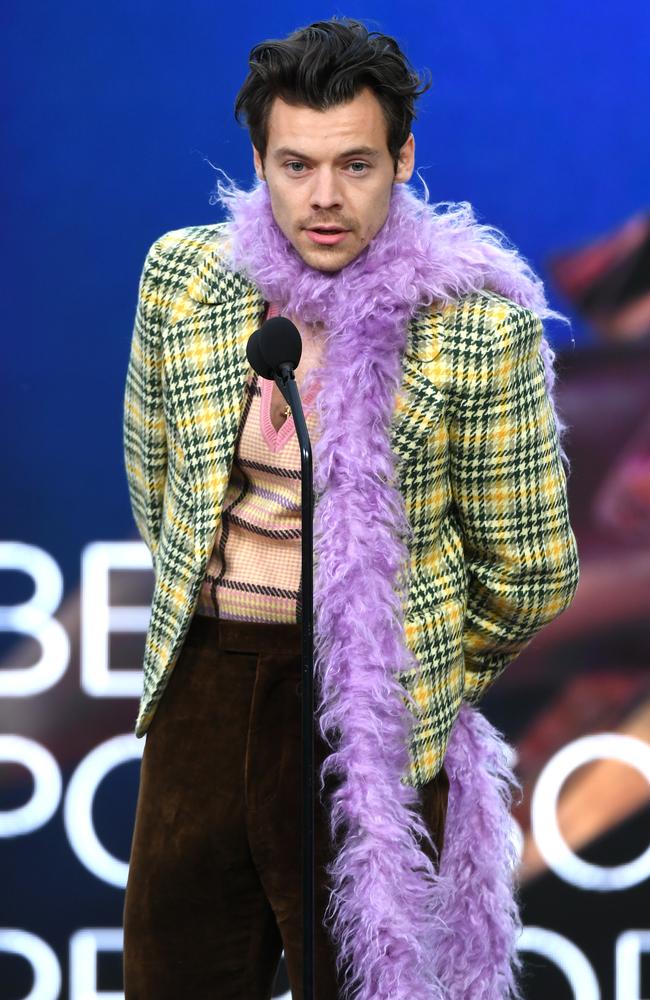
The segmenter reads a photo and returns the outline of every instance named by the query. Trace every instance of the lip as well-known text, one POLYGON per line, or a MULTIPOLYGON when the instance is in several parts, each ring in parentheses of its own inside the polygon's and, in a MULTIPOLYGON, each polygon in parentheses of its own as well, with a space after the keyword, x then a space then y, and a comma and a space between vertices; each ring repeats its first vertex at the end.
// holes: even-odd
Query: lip
POLYGON ((341 242, 347 236, 349 231, 345 230, 338 230, 330 232, 320 232, 313 229, 307 229, 306 231, 309 238, 314 242, 323 245, 335 245, 341 242))

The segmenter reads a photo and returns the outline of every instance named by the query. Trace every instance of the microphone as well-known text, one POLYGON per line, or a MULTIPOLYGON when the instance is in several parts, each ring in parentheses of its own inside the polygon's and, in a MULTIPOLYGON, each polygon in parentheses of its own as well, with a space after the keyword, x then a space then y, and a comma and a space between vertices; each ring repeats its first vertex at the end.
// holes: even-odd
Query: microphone
POLYGON ((302 340, 297 327, 286 317, 278 316, 265 321, 260 328, 252 334, 248 341, 246 352, 249 363, 256 373, 267 379, 272 379, 292 377, 292 372, 299 364, 302 352, 302 340))
POLYGON ((301 868, 303 923, 303 996, 308 1000, 314 996, 314 947, 315 908, 314 841, 315 817, 315 763, 314 738, 315 728, 313 621, 313 513, 314 509, 312 449, 294 373, 302 355, 302 339, 296 326, 285 317, 277 316, 265 321, 249 338, 246 351, 250 366, 261 377, 274 381, 291 409, 300 449, 301 473, 301 630, 302 642, 301 743, 302 751, 301 774, 301 868))
POLYGON ((302 639, 301 744, 301 894, 303 917, 303 996, 308 1000, 314 997, 315 904, 314 843, 315 817, 315 758, 314 741, 315 725, 313 619, 313 516, 314 510, 312 449, 294 373, 302 355, 302 339, 296 326, 286 317, 277 316, 267 320, 249 337, 246 352, 250 366, 261 377, 274 381, 291 409, 300 449, 301 475, 301 635, 302 639))

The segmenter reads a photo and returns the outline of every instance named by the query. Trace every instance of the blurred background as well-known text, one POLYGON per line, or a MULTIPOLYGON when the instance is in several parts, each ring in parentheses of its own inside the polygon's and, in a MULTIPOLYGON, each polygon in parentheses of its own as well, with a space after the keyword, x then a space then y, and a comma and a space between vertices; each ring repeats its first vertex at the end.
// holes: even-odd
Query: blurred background
MULTIPOLYGON (((569 427, 570 505, 581 558, 581 581, 572 606, 537 637, 486 696, 483 710, 515 746, 524 795, 516 813, 520 827, 525 997, 634 1000, 650 997, 650 136, 648 124, 650 10, 641 0, 612 5, 553 0, 543 5, 456 3, 351 3, 344 8, 283 1, 264 12, 249 0, 233 5, 115 0, 109 5, 6 0, 0 9, 4 147, 2 186, 4 304, 0 580, 0 1000, 121 1000, 121 910, 143 743, 133 736, 152 577, 147 551, 135 534, 122 464, 122 399, 140 271, 148 246, 167 230, 221 219, 211 200, 218 166, 247 187, 253 178, 249 140, 231 113, 252 44, 334 14, 355 17, 398 38, 416 69, 430 68, 434 87, 422 98, 415 128, 418 166, 434 201, 469 200, 480 220, 502 228, 546 282, 550 303, 573 321, 547 325, 547 335, 558 351, 559 405, 569 427)), ((275 996, 288 997, 286 975, 280 966, 275 996)))

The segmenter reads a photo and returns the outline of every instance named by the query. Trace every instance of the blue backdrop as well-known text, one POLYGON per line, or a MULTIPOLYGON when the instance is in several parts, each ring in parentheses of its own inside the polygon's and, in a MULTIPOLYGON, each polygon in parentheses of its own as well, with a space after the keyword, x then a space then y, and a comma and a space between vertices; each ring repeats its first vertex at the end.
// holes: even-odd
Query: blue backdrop
MULTIPOLYGON (((79 548, 88 537, 126 538, 131 530, 130 512, 121 482, 120 400, 140 268, 148 245, 165 230, 218 219, 208 201, 214 178, 208 159, 244 183, 253 177, 248 136, 233 120, 232 108, 251 46, 264 37, 281 37, 297 26, 338 13, 375 21, 378 29, 398 36, 415 68, 430 67, 434 86, 423 96, 416 128, 417 160, 434 200, 470 200, 482 221, 501 227, 545 277, 545 255, 608 230, 647 203, 650 168, 650 133, 644 126, 650 82, 647 5, 638 0, 615 6, 563 0, 541 5, 413 2, 407 5, 352 3, 345 9, 302 2, 273 5, 261 18, 259 5, 246 0, 229 6, 196 2, 33 3, 10 0, 2 5, 5 158, 3 201, 6 353, 2 414, 4 425, 21 429, 4 440, 6 467, 12 468, 12 491, 3 497, 5 534, 45 545, 63 566, 67 586, 77 581, 79 548)), ((576 322, 575 337, 588 341, 589 331, 576 322)), ((569 336, 563 326, 548 332, 560 340, 569 336)), ((549 287, 554 306, 566 306, 549 287)))

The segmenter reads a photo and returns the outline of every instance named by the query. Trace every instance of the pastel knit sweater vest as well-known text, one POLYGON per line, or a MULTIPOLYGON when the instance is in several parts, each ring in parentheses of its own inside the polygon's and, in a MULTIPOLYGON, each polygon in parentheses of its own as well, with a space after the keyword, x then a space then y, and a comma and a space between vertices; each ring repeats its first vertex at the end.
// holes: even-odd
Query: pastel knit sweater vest
MULTIPOLYGON (((290 414, 276 431, 271 420, 271 403, 274 383, 251 371, 247 380, 244 407, 221 518, 199 596, 196 613, 230 620, 277 623, 295 623, 301 621, 301 475, 300 452, 293 419, 290 414)), ((302 394, 303 409, 310 437, 314 442, 317 434, 316 417, 313 408, 315 390, 314 385, 302 394)), ((271 303, 266 318, 279 314, 279 309, 271 303)))

